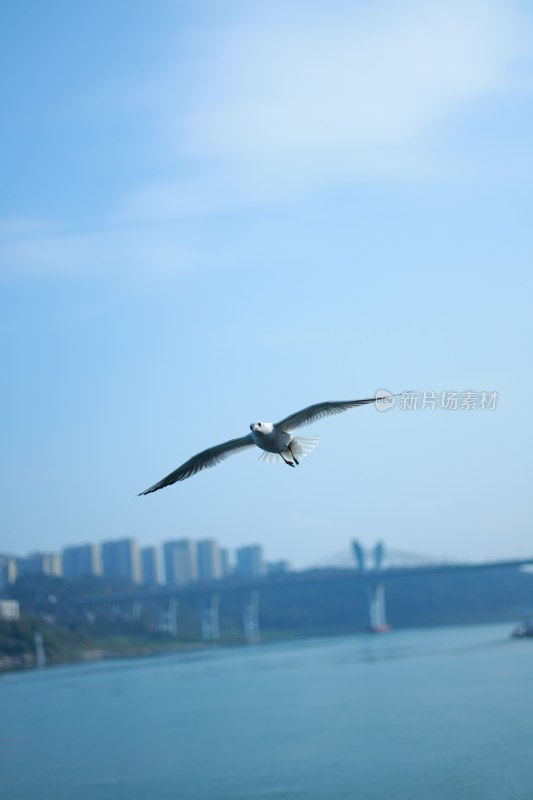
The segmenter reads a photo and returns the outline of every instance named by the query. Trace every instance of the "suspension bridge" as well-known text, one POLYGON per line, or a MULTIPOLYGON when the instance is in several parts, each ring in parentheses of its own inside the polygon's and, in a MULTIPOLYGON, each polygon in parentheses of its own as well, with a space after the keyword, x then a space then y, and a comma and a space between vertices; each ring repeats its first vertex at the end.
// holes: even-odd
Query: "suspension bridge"
POLYGON ((449 573, 463 574, 468 572, 510 569, 517 570, 532 569, 533 558, 471 563, 446 562, 398 550, 389 550, 380 542, 371 547, 364 547, 359 541, 352 541, 346 550, 307 570, 247 578, 230 577, 211 582, 193 583, 182 586, 163 586, 155 588, 133 588, 128 592, 109 595, 68 597, 64 611, 68 614, 80 614, 95 618, 100 614, 138 620, 149 608, 156 617, 159 630, 176 637, 179 629, 179 610, 182 603, 194 606, 198 611, 202 639, 206 642, 216 642, 221 638, 220 607, 229 602, 240 609, 243 640, 251 644, 260 641, 260 599, 262 593, 314 585, 318 586, 333 580, 337 583, 351 582, 359 587, 366 599, 368 623, 367 630, 374 632, 384 632, 389 629, 386 610, 386 590, 390 582, 415 575, 428 576, 449 573))

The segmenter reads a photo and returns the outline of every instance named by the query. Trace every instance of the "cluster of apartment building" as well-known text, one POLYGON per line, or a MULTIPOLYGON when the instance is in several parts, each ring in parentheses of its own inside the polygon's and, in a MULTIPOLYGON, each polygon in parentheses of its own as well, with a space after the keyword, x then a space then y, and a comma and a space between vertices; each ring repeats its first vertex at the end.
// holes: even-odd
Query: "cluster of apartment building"
POLYGON ((271 573, 286 572, 288 568, 287 562, 265 563, 261 545, 248 545, 237 549, 233 561, 228 549, 221 547, 215 539, 200 540, 182 539, 164 542, 161 547, 151 546, 141 548, 133 537, 96 544, 92 543, 65 547, 61 553, 34 553, 24 558, 0 554, 0 590, 15 582, 17 577, 27 574, 43 574, 71 579, 76 579, 86 576, 100 576, 125 579, 135 584, 179 586, 191 583, 218 580, 234 575, 245 577, 255 577, 271 573))

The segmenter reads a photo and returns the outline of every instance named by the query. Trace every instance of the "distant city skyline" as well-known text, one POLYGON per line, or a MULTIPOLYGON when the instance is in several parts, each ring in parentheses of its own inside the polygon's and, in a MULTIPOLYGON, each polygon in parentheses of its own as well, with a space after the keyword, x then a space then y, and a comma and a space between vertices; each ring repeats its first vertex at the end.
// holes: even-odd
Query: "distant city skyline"
MULTIPOLYGON (((267 573, 269 566, 264 557, 263 547, 257 544, 241 545, 236 551, 233 565, 228 548, 222 548, 216 539, 191 540, 185 539, 164 541, 157 545, 141 548, 134 537, 98 542, 64 546, 59 552, 36 552, 21 556, 0 552, 0 591, 15 582, 16 578, 29 574, 43 574, 70 579, 77 579, 87 576, 114 578, 122 578, 134 584, 179 586, 185 586, 191 583, 216 581, 234 574, 241 576, 260 576, 267 573)), ((272 572, 276 573, 290 569, 287 561, 272 562, 272 572)))

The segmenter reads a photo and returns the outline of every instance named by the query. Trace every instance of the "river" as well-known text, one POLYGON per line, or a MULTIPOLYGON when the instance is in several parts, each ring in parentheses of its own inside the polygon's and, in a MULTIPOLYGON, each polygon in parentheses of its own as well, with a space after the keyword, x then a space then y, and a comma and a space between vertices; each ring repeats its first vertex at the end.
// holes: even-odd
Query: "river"
POLYGON ((10 800, 305 800, 522 800, 533 798, 533 640, 511 640, 509 624, 417 630, 202 651, 138 659, 96 662, 0 676, 0 797, 10 800))

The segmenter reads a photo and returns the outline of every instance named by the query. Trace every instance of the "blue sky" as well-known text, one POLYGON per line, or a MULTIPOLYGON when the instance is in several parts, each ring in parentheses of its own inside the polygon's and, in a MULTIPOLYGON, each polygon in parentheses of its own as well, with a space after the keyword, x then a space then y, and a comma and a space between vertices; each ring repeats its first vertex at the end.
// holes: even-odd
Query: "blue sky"
POLYGON ((0 13, 2 94, 0 222, 2 410, 2 524, 0 550, 19 554, 129 535, 148 545, 170 538, 215 536, 227 547, 261 541, 270 559, 289 558, 297 567, 322 562, 354 538, 439 557, 474 559, 531 555, 531 345, 533 12, 526 2, 285 3, 203 2, 6 2, 0 13), (365 397, 382 387, 392 390, 499 392, 495 411, 394 410, 383 415, 366 406, 303 431, 322 437, 318 447, 296 470, 257 462, 255 452, 242 454, 184 483, 141 499, 135 496, 200 449, 245 433, 253 419, 275 420, 314 401, 365 397))

